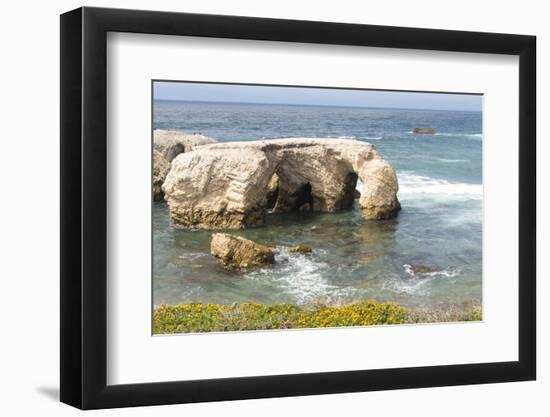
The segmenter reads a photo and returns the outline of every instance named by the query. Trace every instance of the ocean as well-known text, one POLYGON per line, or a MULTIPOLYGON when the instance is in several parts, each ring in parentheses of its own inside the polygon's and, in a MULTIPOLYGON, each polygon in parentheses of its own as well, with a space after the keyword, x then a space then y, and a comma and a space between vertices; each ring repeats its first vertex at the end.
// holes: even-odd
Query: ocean
POLYGON ((397 172, 402 210, 395 219, 383 221, 366 221, 361 219, 356 200, 354 209, 331 214, 313 213, 296 213, 267 216, 267 226, 231 232, 264 244, 288 246, 304 243, 313 247, 313 255, 278 253, 273 267, 250 271, 227 272, 209 252, 211 232, 183 230, 171 226, 167 205, 163 202, 153 203, 153 305, 199 302, 212 303, 256 302, 265 304, 292 303, 304 305, 315 303, 340 304, 363 300, 392 301, 414 308, 443 308, 482 303, 482 112, 387 109, 311 106, 154 101, 153 128, 201 133, 222 142, 294 137, 345 138, 371 142, 397 172), (411 132, 416 127, 433 127, 435 135, 416 135, 411 132))

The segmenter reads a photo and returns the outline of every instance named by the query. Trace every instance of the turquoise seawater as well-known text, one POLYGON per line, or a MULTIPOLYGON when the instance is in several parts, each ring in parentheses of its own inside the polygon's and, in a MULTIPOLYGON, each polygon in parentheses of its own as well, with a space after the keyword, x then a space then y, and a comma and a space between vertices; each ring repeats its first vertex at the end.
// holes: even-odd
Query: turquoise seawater
POLYGON ((228 303, 250 301, 268 304, 286 302, 305 304, 320 301, 338 303, 369 299, 398 302, 409 306, 438 307, 482 302, 482 116, 481 112, 409 110, 302 106, 178 102, 158 101, 154 104, 154 127, 208 135, 221 142, 291 137, 351 138, 372 143, 397 171, 400 190, 398 194, 402 209, 397 218, 387 221, 365 221, 360 218, 357 203, 354 209, 331 214, 298 213, 268 216, 266 227, 235 231, 234 233, 266 244, 286 246, 306 243, 314 248, 312 256, 279 252, 275 266, 253 271, 230 272, 223 269, 209 253, 211 232, 182 230, 171 226, 166 203, 153 204, 153 301, 155 305, 197 302, 228 303), (411 133, 414 127, 434 127, 436 135, 416 135, 411 133), (414 266, 429 266, 432 272, 414 273, 414 266))

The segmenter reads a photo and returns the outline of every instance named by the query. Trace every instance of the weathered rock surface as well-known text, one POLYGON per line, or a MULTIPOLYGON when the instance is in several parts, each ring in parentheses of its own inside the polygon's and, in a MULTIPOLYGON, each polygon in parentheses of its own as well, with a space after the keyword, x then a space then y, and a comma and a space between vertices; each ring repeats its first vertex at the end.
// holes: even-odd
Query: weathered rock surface
POLYGON ((170 163, 159 151, 153 149, 153 197, 154 201, 162 201, 164 194, 161 188, 169 171, 171 166, 170 163))
POLYGON ((269 209, 273 209, 277 201, 279 190, 279 179, 277 175, 278 174, 274 174, 271 179, 267 187, 266 198, 266 207, 269 209))
POLYGON ((434 134, 435 132, 436 131, 432 128, 426 127, 428 128, 414 128, 413 133, 418 134, 434 134))
POLYGON ((170 162, 178 155, 181 153, 188 152, 199 146, 215 143, 216 141, 209 137, 199 134, 188 134, 176 131, 164 130, 155 128, 153 137, 154 149, 158 151, 170 162))
POLYGON ((397 176, 394 170, 385 160, 379 158, 371 160, 363 166, 361 177, 363 184, 359 201, 361 212, 363 218, 380 220, 394 217, 401 208, 401 207, 396 195, 398 190, 397 176))
POLYGON ((235 142, 202 146, 189 153, 180 154, 173 160, 171 169, 163 186, 173 223, 187 227, 210 229, 225 228, 240 228, 263 225, 267 209, 277 212, 302 211, 332 212, 353 207, 357 178, 363 182, 359 203, 363 217, 369 219, 386 219, 395 216, 400 208, 396 195, 398 190, 397 177, 392 167, 380 157, 373 145, 361 141, 338 139, 310 139, 296 138, 246 142, 235 142))
POLYGON ((406 271, 413 275, 418 274, 428 274, 433 273, 438 271, 438 269, 432 266, 426 265, 406 265, 405 267, 406 271))
POLYGON ((199 146, 216 142, 215 140, 204 135, 190 134, 185 134, 180 132, 156 129, 153 136, 153 197, 154 201, 162 201, 164 194, 161 187, 170 169, 172 160, 181 153, 190 151, 199 146))
POLYGON ((295 246, 287 248, 287 252, 294 253, 308 254, 312 253, 312 248, 308 245, 303 244, 300 244, 295 246))
POLYGON ((223 233, 213 233, 211 243, 211 255, 219 258, 224 267, 230 269, 234 269, 255 267, 259 267, 272 264, 274 263, 274 253, 269 247, 241 237, 223 233))

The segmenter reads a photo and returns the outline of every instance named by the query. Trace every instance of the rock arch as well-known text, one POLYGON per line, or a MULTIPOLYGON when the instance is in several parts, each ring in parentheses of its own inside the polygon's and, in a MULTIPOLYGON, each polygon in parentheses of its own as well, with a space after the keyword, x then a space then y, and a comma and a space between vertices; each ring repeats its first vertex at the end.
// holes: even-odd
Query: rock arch
POLYGON ((397 177, 392 167, 380 157, 373 145, 355 140, 294 138, 264 141, 236 142, 202 146, 191 152, 178 155, 174 160, 163 186, 173 223, 186 227, 210 229, 231 229, 263 225, 267 209, 279 212, 302 210, 321 212, 332 212, 352 207, 357 179, 361 179, 363 186, 359 203, 363 217, 367 219, 386 219, 395 216, 400 208, 396 195, 398 190, 397 177))

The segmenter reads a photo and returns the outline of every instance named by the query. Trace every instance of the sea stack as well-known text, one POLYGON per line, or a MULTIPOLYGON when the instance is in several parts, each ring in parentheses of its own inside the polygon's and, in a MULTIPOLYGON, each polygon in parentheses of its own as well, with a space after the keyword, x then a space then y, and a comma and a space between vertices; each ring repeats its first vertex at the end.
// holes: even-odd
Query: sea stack
POLYGON ((374 146, 368 143, 354 140, 317 138, 292 138, 242 142, 231 142, 206 145, 178 155, 174 160, 162 188, 169 207, 172 222, 179 226, 202 229, 236 229, 263 225, 267 211, 278 213, 297 211, 330 212, 352 208, 356 194, 355 189, 358 178, 363 182, 359 203, 362 217, 366 219, 387 219, 395 216, 401 207, 397 198, 398 185, 396 173, 389 163, 380 157, 374 146))

